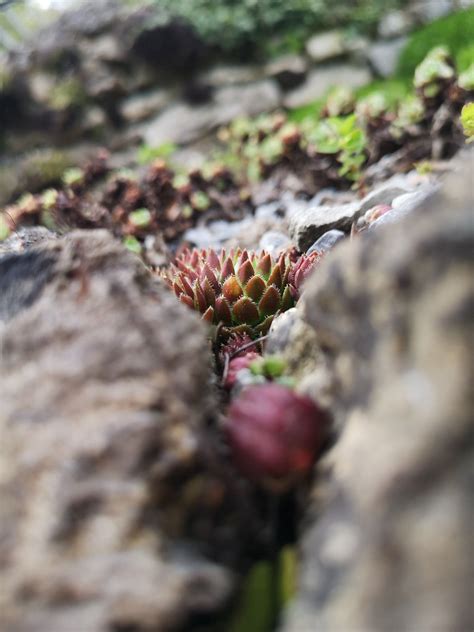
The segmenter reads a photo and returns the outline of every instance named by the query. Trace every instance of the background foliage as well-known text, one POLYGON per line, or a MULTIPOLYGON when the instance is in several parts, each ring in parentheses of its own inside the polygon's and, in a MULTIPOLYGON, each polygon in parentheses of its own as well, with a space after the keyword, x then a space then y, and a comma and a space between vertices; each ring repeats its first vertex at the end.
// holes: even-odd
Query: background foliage
POLYGON ((211 44, 230 52, 246 49, 248 50, 275 53, 285 50, 299 51, 308 35, 316 31, 337 26, 350 26, 355 29, 363 31, 370 31, 385 11, 406 4, 406 0, 355 0, 351 2, 342 0, 154 0, 157 4, 173 14, 181 16, 191 22, 204 39, 211 44))

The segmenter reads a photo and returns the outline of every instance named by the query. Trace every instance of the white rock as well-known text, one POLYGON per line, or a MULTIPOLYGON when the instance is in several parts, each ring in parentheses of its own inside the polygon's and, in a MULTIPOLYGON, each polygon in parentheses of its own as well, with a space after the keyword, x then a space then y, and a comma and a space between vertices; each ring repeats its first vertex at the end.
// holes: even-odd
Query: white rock
POLYGON ((366 67, 349 64, 334 64, 315 69, 309 73, 305 82, 299 87, 289 92, 286 96, 284 100, 285 107, 292 108, 298 107, 312 102, 324 96, 331 87, 338 85, 343 85, 350 88, 355 88, 363 86, 371 80, 371 73, 366 67))
POLYGON ((400 54, 407 41, 407 37, 403 36, 396 39, 388 41, 380 41, 373 44, 368 51, 368 59, 377 74, 383 77, 387 77, 391 75, 395 72, 400 54))
POLYGON ((129 122, 133 123, 141 121, 155 115, 169 105, 172 98, 172 94, 166 90, 159 89, 159 90, 134 95, 124 100, 120 105, 119 110, 121 115, 129 122))
POLYGON ((312 60, 318 62, 336 57, 342 54, 346 51, 344 34, 338 30, 337 30, 327 32, 318 34, 310 38, 306 44, 306 49, 307 53, 312 60))
POLYGON ((280 105, 280 92, 278 86, 273 81, 265 80, 246 86, 239 87, 233 86, 225 87, 217 90, 211 103, 197 107, 181 102, 171 106, 142 129, 143 137, 146 143, 152 146, 158 146, 166 142, 173 142, 177 144, 185 144, 204 136, 221 125, 227 124, 235 118, 243 116, 253 116, 263 111, 271 111, 280 105))
POLYGON ((314 243, 308 250, 306 254, 309 255, 315 252, 321 253, 326 252, 333 248, 337 242, 338 242, 346 238, 346 234, 342 231, 335 229, 326 232, 320 237, 314 243))
POLYGON ((413 19, 410 13, 399 10, 395 10, 387 13, 381 20, 378 27, 378 32, 381 38, 391 38, 406 34, 413 28, 413 19))
POLYGON ((345 231, 349 231, 353 223, 357 220, 360 215, 360 202, 356 202, 337 206, 326 206, 312 207, 305 209, 301 212, 296 213, 290 218, 289 225, 289 230, 290 236, 299 250, 304 252, 322 235, 328 231, 335 228, 345 231))
POLYGON ((285 250, 291 245, 291 241, 287 235, 279 231, 267 231, 261 238, 259 242, 259 248, 268 252, 272 257, 276 257, 285 250))

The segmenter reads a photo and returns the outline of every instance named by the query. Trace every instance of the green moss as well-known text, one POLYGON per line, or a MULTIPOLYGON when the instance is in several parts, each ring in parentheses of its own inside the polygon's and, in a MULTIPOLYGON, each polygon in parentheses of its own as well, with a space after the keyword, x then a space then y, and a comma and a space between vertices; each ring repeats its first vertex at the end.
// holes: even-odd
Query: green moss
POLYGON ((416 68, 433 48, 439 46, 446 46, 455 58, 467 47, 472 47, 474 28, 474 8, 457 12, 435 21, 414 33, 410 38, 400 56, 397 69, 397 75, 407 78, 411 78, 416 68))

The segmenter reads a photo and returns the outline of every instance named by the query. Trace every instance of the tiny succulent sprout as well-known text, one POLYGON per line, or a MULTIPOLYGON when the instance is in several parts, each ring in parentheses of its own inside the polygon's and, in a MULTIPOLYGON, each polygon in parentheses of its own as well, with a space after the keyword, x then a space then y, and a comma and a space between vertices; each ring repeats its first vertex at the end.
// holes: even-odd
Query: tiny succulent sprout
POLYGON ((229 409, 225 429, 236 465, 244 475, 273 491, 285 491, 309 473, 320 450, 327 430, 327 414, 308 397, 300 395, 285 386, 274 383, 246 387, 234 400, 229 409))
POLYGON ((150 211, 146 208, 142 208, 131 212, 129 216, 129 220, 132 225, 137 228, 144 228, 150 225, 152 219, 150 211))
POLYGON ((261 375, 267 378, 272 379, 280 378, 286 370, 287 366, 285 359, 277 355, 269 355, 263 357, 259 356, 252 361, 249 367, 253 374, 257 375, 261 375))

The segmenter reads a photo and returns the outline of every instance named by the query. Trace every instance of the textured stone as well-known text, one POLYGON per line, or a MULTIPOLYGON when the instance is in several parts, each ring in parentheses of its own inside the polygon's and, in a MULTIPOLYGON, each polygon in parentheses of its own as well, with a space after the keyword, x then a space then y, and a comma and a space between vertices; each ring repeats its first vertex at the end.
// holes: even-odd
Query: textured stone
POLYGON ((253 116, 261 112, 275 109, 280 104, 280 94, 277 85, 269 79, 246 86, 231 86, 222 88, 216 91, 212 102, 200 107, 179 103, 173 105, 143 128, 143 136, 146 143, 152 146, 158 146, 165 142, 174 142, 178 144, 184 144, 200 138, 220 126, 228 123, 235 118, 242 116, 253 116))
POLYGON ((321 253, 326 252, 332 249, 335 245, 346 237, 345 232, 335 229, 333 229, 326 232, 314 242, 314 243, 307 251, 308 256, 314 252, 321 253))
MULTIPOLYGON (((283 632, 359 630, 374 632, 429 630, 469 630, 474 625, 470 589, 474 581, 471 550, 472 428, 472 353, 473 259, 472 188, 468 156, 463 159, 465 168, 454 174, 446 184, 445 192, 427 202, 414 223, 410 218, 377 233, 348 242, 329 254, 310 278, 304 294, 303 315, 314 336, 311 353, 320 367, 324 363, 332 389, 326 390, 340 436, 318 468, 301 549, 302 569, 299 579, 300 591, 282 626, 283 632)), ((314 381, 312 395, 319 395, 314 381)), ((306 378, 316 373, 312 368, 306 378)))
POLYGON ((296 55, 284 55, 273 60, 266 65, 265 70, 265 75, 270 78, 275 79, 284 90, 290 89, 295 87, 303 81, 307 71, 307 63, 303 56, 296 55))
POLYGON ((343 31, 336 30, 318 34, 310 38, 306 44, 306 52, 312 60, 318 62, 327 60, 339 56, 344 53, 346 49, 345 44, 345 38, 342 32, 343 31))
POLYGON ((373 68, 378 75, 384 77, 388 77, 395 72, 399 56, 407 41, 407 37, 403 36, 389 41, 382 40, 378 41, 371 45, 368 51, 367 56, 370 63, 373 68))
POLYGON ((263 73, 263 68, 256 66, 242 65, 238 66, 228 65, 219 65, 198 76, 201 83, 217 87, 232 86, 251 83, 262 79, 263 73))
POLYGON ((357 220, 360 215, 360 203, 355 202, 341 205, 329 206, 319 206, 304 208, 292 214, 289 221, 289 226, 290 236, 300 251, 306 251, 318 238, 331 229, 338 229, 346 232, 350 230, 353 222, 357 220))
POLYGON ((371 74, 365 67, 348 64, 334 64, 315 69, 309 73, 305 82, 299 87, 291 91, 285 96, 284 103, 285 107, 292 108, 304 105, 323 97, 332 86, 343 85, 350 88, 357 88, 363 86, 371 80, 371 74))
POLYGON ((208 429, 215 405, 210 381, 211 371, 206 332, 196 315, 179 304, 171 293, 145 269, 142 263, 104 231, 76 231, 62 239, 0 258, 1 363, 0 368, 0 561, 0 628, 6 632, 106 632, 131 629, 158 632, 192 629, 194 618, 210 617, 227 603, 235 581, 226 563, 235 563, 246 530, 234 508, 240 492, 221 465, 208 429))
POLYGON ((391 38, 406 34, 413 28, 413 18, 408 12, 400 10, 389 11, 389 12, 383 16, 378 26, 378 33, 381 38, 391 38))
POLYGON ((159 89, 154 91, 134 95, 123 100, 119 107, 119 111, 122 117, 129 123, 135 123, 141 121, 159 113, 165 107, 171 103, 172 95, 168 90, 159 89))

